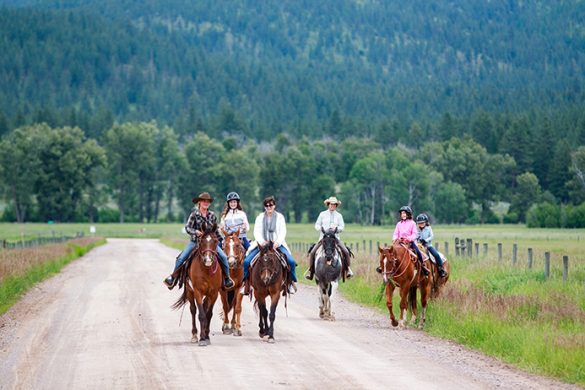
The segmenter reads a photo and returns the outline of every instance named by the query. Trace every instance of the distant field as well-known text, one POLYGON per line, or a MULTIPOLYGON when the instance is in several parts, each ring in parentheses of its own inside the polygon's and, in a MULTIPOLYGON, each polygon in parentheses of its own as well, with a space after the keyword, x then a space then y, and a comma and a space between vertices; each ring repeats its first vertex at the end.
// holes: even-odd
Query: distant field
MULTIPOLYGON (((513 243, 518 244, 518 262, 526 262, 528 248, 533 248, 535 261, 541 259, 544 252, 549 251, 552 259, 564 255, 570 256, 571 261, 585 262, 585 256, 583 249, 585 245, 585 229, 529 229, 520 225, 491 225, 477 226, 455 225, 433 225, 435 236, 434 242, 443 252, 445 240, 449 243, 449 252, 452 256, 455 252, 454 243, 455 238, 470 238, 480 244, 480 256, 483 252, 483 242, 488 244, 489 257, 496 256, 497 243, 503 243, 503 259, 511 259, 513 243)), ((0 224, 0 240, 14 240, 33 238, 39 235, 72 235, 80 231, 90 236, 90 226, 96 226, 95 236, 110 237, 187 239, 180 224, 49 224, 5 224, 0 224)), ((363 253, 363 241, 366 240, 366 248, 369 252, 369 242, 371 239, 374 252, 378 242, 382 245, 391 241, 393 226, 371 226, 347 225, 341 239, 355 248, 358 242, 363 253)), ((318 234, 314 229, 312 224, 289 224, 287 238, 288 243, 312 243, 318 238, 318 234)))

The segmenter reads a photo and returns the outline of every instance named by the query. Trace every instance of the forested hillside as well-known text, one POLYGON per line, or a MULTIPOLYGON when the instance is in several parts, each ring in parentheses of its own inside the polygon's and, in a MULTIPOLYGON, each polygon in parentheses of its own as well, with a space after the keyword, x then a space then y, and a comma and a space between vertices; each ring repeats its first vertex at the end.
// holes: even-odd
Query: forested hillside
POLYGON ((402 122, 435 120, 445 113, 465 116, 480 109, 489 112, 548 111, 583 101, 585 3, 577 1, 493 1, 473 0, 465 2, 423 1, 354 1, 342 0, 308 1, 245 1, 231 2, 174 0, 170 1, 28 1, 2 0, 0 14, 0 92, 0 107, 11 128, 37 116, 110 115, 119 121, 156 119, 186 132, 184 121, 200 120, 204 125, 223 109, 230 108, 243 118, 247 135, 258 138, 276 129, 292 128, 301 133, 319 137, 322 123, 336 112, 367 125, 390 118, 402 122))
POLYGON ((585 3, 580 1, 403 1, 334 0, 312 1, 193 1, 0 0, 0 190, 6 206, 2 219, 24 221, 153 221, 181 219, 192 195, 206 189, 219 198, 232 189, 241 192, 249 206, 256 209, 263 194, 276 193, 283 211, 296 221, 313 218, 321 207, 320 200, 334 193, 343 198, 348 221, 377 225, 394 220, 394 209, 405 203, 441 222, 526 222, 532 226, 585 226, 585 3))

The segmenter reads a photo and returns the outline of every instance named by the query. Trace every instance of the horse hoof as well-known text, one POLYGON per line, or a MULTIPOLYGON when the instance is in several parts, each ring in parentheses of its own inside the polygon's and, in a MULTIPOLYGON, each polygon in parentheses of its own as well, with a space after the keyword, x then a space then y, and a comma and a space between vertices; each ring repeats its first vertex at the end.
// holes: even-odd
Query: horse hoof
POLYGON ((393 327, 397 327, 398 326, 398 322, 395 320, 391 320, 391 324, 393 327))
POLYGON ((328 319, 330 321, 334 321, 336 320, 334 315, 330 315, 328 319))
POLYGON ((233 330, 230 328, 226 328, 222 329, 222 331, 224 335, 228 335, 233 333, 233 330))
POLYGON ((320 313, 319 316, 321 319, 325 319, 325 314, 324 313, 320 313))
POLYGON ((208 340, 200 340, 198 344, 201 347, 210 345, 210 341, 208 340))
POLYGON ((232 334, 234 335, 232 336, 242 336, 242 333, 240 329, 235 329, 237 330, 234 330, 232 334))
POLYGON ((191 339, 191 343, 197 343, 198 341, 198 340, 197 336, 193 336, 191 339))
POLYGON ((275 339, 273 337, 269 337, 267 341, 269 344, 273 344, 275 343, 275 339))

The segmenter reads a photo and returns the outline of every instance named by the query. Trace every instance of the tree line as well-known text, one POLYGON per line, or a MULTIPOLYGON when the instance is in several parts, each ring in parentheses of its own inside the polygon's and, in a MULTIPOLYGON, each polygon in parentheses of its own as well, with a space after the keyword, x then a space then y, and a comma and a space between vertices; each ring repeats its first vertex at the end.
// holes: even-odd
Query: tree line
MULTIPOLYGON (((214 126, 181 138, 173 128, 152 122, 113 123, 98 139, 88 137, 80 127, 53 127, 46 123, 26 125, 9 132, 0 140, 0 186, 6 207, 2 215, 4 221, 47 221, 142 222, 181 221, 192 206, 190 199, 199 192, 208 191, 219 200, 213 205, 220 211, 224 196, 231 191, 238 191, 246 208, 253 213, 261 210, 260 200, 270 193, 278 198, 278 207, 293 222, 313 221, 323 208, 322 201, 334 193, 342 199, 344 216, 348 222, 367 224, 385 224, 393 221, 400 206, 408 204, 417 212, 427 212, 436 223, 473 223, 526 222, 531 226, 585 226, 585 147, 569 138, 555 140, 546 136, 555 126, 549 121, 536 126, 524 116, 501 118, 485 114, 468 121, 467 132, 459 134, 463 122, 447 115, 435 126, 423 127, 414 122, 401 134, 399 125, 383 124, 368 136, 313 139, 282 133, 261 142, 219 129, 228 122, 218 120, 214 126), (444 131, 444 139, 432 140, 434 131, 444 131), (384 133, 398 131, 401 136, 384 138, 384 133), (504 211, 496 212, 496 205, 504 205, 504 211)), ((345 120, 340 117, 323 126, 344 126, 345 120)), ((576 141, 582 134, 575 127, 571 127, 576 141)))

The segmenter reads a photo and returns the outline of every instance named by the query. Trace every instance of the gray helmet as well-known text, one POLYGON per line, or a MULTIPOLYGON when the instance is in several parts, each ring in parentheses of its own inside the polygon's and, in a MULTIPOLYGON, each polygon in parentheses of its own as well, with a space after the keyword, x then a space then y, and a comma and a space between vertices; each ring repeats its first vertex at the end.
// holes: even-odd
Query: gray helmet
POLYGON ((416 217, 416 223, 426 222, 430 221, 429 220, 428 216, 424 213, 420 214, 416 217))
POLYGON ((235 200, 240 201, 240 197, 238 193, 234 192, 229 192, 226 198, 228 202, 232 200, 235 200))
POLYGON ((408 206, 404 206, 399 209, 399 213, 402 213, 400 212, 404 211, 406 212, 408 216, 412 217, 412 209, 408 206))

